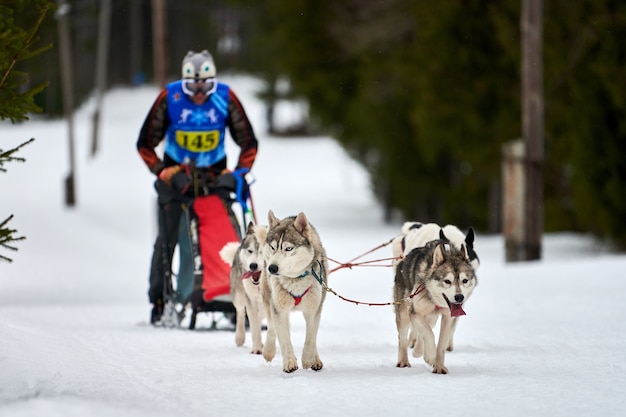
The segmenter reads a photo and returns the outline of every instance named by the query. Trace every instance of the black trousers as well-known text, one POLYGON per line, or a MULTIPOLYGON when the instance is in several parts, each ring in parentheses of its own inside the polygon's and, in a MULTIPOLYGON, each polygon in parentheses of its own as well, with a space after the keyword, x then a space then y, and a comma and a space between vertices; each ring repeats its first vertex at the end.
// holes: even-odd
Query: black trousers
MULTIPOLYGON (((171 275, 171 268, 172 260, 175 248, 178 242, 178 233, 180 220, 183 213, 183 205, 189 205, 193 201, 190 197, 181 195, 178 191, 161 180, 155 181, 155 187, 158 197, 157 211, 158 217, 158 233, 154 244, 149 279, 149 286, 148 295, 150 303, 154 303, 158 300, 163 300, 165 289, 165 280, 166 274, 171 275)), ((172 283, 170 278, 167 283, 169 289, 171 292, 172 283)))

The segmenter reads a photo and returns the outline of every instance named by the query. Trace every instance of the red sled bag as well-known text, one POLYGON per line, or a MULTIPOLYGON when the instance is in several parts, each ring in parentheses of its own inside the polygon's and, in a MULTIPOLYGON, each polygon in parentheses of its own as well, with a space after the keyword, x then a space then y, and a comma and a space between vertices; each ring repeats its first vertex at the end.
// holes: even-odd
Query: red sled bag
POLYGON ((223 261, 219 255, 219 251, 229 242, 240 241, 239 237, 232 219, 229 215, 222 199, 215 194, 196 198, 192 206, 198 220, 199 243, 203 267, 202 288, 204 301, 210 301, 219 296, 230 294, 230 266, 223 261))
POLYGON ((239 225, 231 209, 227 208, 223 199, 216 195, 196 197, 189 211, 193 211, 187 220, 189 231, 190 243, 186 249, 182 246, 182 257, 187 259, 193 268, 188 279, 181 277, 184 282, 188 283, 193 282, 189 297, 191 305, 191 316, 188 329, 195 329, 197 315, 201 312, 221 312, 234 318, 235 309, 230 296, 230 266, 221 259, 219 252, 227 243, 240 241, 239 233, 239 225))

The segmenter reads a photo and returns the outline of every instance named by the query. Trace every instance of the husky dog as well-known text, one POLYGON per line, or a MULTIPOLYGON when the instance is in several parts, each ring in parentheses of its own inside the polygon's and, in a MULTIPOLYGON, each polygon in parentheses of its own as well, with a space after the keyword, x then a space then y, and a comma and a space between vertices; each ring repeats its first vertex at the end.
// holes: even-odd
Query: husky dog
MULTIPOLYGON (((425 246, 428 242, 439 239, 449 242, 459 250, 464 244, 472 266, 476 272, 480 265, 480 261, 477 254, 474 249, 474 244, 475 234, 472 227, 469 228, 467 235, 463 234, 458 227, 450 224, 442 227, 435 223, 405 222, 402 227, 402 234, 395 238, 392 242, 392 251, 394 259, 393 265, 394 273, 397 264, 402 257, 407 255, 415 248, 425 246)), ((412 329, 409 339, 409 347, 416 348, 413 353, 414 357, 421 357, 421 346, 417 344, 416 329, 412 329)), ((447 350, 451 352, 454 348, 453 336, 458 322, 458 317, 453 317, 452 332, 447 350)), ((434 327, 436 323, 436 315, 435 320, 430 327, 434 327)))
POLYGON ((302 311, 306 324, 306 333, 302 355, 302 367, 306 369, 310 368, 317 371, 322 369, 323 364, 318 354, 316 340, 320 322, 322 307, 325 298, 328 266, 327 257, 319 236, 304 213, 278 220, 271 209, 268 214, 268 228, 264 254, 265 266, 262 279, 263 291, 263 300, 269 320, 265 343, 263 349, 263 358, 269 362, 275 357, 277 336, 283 360, 283 371, 289 373, 298 369, 298 364, 291 341, 289 316, 291 311, 296 310, 302 311))
POLYGON ((477 283, 475 272, 464 244, 459 249, 443 240, 435 240, 413 250, 397 265, 394 282, 394 295, 396 319, 398 334, 398 367, 411 367, 407 353, 409 345, 407 334, 410 328, 415 331, 417 340, 413 355, 420 357, 423 349, 424 361, 433 367, 433 373, 446 374, 448 371, 444 364, 445 354, 453 333, 453 318, 465 314, 461 306, 471 295, 477 283), (432 328, 439 316, 441 316, 441 328, 437 346, 432 328))
POLYGON ((230 290, 233 303, 236 310, 236 322, 235 341, 237 346, 242 346, 245 341, 245 325, 246 313, 249 321, 252 340, 252 354, 262 354, 262 343, 261 332, 265 309, 262 300, 260 278, 263 267, 262 249, 267 235, 267 226, 254 225, 251 221, 247 228, 244 238, 241 243, 237 242, 228 243, 220 250, 219 255, 224 261, 232 266, 230 276, 230 290))

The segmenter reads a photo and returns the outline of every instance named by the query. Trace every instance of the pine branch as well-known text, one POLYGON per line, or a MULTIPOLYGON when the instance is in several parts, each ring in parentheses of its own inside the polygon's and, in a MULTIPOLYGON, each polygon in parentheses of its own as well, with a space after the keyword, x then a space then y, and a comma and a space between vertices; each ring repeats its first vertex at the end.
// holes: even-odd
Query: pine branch
MULTIPOLYGON (((21 48, 17 51, 0 79, 0 89, 5 84, 16 63, 20 60, 26 59, 34 55, 34 52, 28 52, 30 47, 37 39, 35 35, 50 7, 49 5, 45 5, 41 11, 38 19, 33 27, 30 31, 27 38, 21 48)), ((50 47, 49 46, 38 49, 41 51, 50 47)))
MULTIPOLYGON (((14 236, 16 230, 6 228, 6 226, 13 217, 13 215, 11 215, 0 224, 0 247, 13 251, 17 251, 17 248, 9 244, 10 243, 25 240, 26 238, 22 236, 18 237, 14 236)), ((0 254, 0 261, 12 262, 12 259, 7 257, 0 254)))
POLYGON ((21 144, 15 148, 11 149, 7 151, 0 150, 0 172, 6 172, 6 169, 2 167, 5 163, 14 161, 19 162, 25 162, 24 158, 20 157, 12 156, 23 147, 33 142, 36 138, 31 138, 31 139, 21 144))

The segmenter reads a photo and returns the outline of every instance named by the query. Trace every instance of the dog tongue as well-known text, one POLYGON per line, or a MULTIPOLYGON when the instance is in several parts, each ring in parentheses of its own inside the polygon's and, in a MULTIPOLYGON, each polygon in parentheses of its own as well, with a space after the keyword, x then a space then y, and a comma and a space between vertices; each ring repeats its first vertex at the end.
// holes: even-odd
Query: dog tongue
POLYGON ((262 271, 248 271, 243 274, 242 278, 253 278, 255 281, 259 279, 261 272, 262 271))
POLYGON ((466 315, 462 307, 462 304, 458 304, 450 303, 450 311, 451 317, 456 317, 464 315, 466 315))

